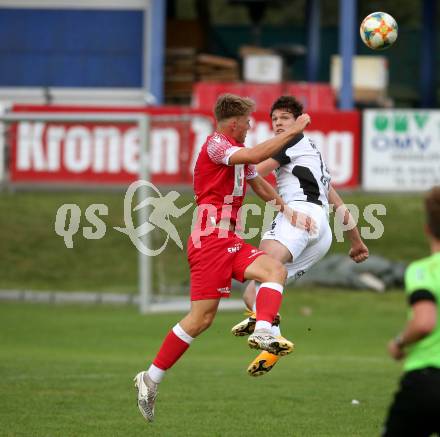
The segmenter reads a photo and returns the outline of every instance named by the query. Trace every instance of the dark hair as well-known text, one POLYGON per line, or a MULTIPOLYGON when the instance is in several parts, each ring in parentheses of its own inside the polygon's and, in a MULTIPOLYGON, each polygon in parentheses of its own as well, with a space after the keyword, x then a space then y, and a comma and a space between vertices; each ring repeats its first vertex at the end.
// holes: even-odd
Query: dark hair
POLYGON ((425 207, 427 219, 427 223, 430 231, 436 239, 440 240, 440 186, 435 186, 426 194, 425 199, 425 207))
POLYGON ((282 109, 288 112, 292 113, 295 119, 303 113, 303 105, 296 99, 292 96, 285 95, 278 98, 273 104, 270 111, 270 117, 272 117, 273 112, 278 109, 282 109))
POLYGON ((217 100, 215 105, 214 110, 215 117, 217 121, 221 121, 232 117, 248 115, 254 110, 255 104, 253 100, 247 97, 242 97, 232 94, 224 94, 219 96, 217 100))

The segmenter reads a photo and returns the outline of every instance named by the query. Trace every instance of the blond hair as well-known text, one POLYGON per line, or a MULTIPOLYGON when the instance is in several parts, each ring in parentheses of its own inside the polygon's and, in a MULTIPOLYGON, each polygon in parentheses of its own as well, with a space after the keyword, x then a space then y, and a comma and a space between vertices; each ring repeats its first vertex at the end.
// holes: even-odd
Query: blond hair
POLYGON ((425 207, 427 219, 427 223, 430 230, 432 234, 436 239, 440 240, 440 186, 435 186, 426 194, 425 199, 425 207))
POLYGON ((217 122, 233 117, 240 116, 244 116, 249 114, 254 111, 255 106, 255 102, 251 99, 247 97, 242 97, 232 94, 224 94, 219 96, 216 102, 214 109, 214 114, 217 122))

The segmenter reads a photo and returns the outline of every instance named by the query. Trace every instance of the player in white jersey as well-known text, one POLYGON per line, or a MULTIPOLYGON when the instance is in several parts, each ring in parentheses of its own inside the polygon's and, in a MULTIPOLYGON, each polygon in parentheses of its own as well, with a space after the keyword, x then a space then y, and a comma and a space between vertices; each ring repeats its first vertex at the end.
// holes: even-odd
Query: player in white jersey
MULTIPOLYGON (((273 222, 271 228, 263 236, 259 247, 274 258, 284 263, 288 272, 288 280, 294 280, 301 276, 325 255, 330 248, 332 237, 329 221, 329 203, 333 205, 344 224, 351 223, 351 230, 347 232, 351 243, 349 255, 356 263, 361 262, 368 258, 368 249, 362 240, 349 211, 331 184, 330 175, 318 148, 307 135, 300 134, 277 154, 258 165, 257 170, 261 176, 266 176, 275 170, 278 190, 283 200, 293 209, 304 213, 312 218, 318 227, 314 235, 293 226, 279 213, 273 222)), ((273 103, 271 110, 272 127, 276 135, 285 131, 303 111, 302 105, 293 96, 282 96, 273 103)), ((255 323, 254 312, 255 299, 258 291, 254 281, 250 281, 243 296, 246 305, 249 309, 249 317, 232 328, 232 333, 237 336, 247 335, 253 332, 255 323)), ((260 376, 271 370, 280 357, 262 351, 248 367, 248 373, 252 376, 260 376)), ((279 325, 279 317, 275 317, 272 328, 272 335, 281 336, 279 325)))

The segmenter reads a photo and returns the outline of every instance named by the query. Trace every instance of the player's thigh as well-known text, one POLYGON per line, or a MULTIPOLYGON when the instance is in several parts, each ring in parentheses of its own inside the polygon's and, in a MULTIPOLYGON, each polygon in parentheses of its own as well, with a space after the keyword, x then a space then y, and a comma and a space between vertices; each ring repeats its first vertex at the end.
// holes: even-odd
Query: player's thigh
POLYGON ((284 264, 292 260, 292 256, 289 250, 282 242, 276 240, 269 239, 265 240, 262 240, 259 247, 268 255, 284 264))
POLYGON ((283 256, 283 262, 288 262, 300 256, 301 253, 310 241, 310 235, 307 231, 294 226, 290 222, 283 214, 278 214, 274 221, 273 221, 271 229, 269 230, 263 235, 260 247, 264 244, 270 245, 272 241, 275 242, 274 248, 277 253, 281 253, 283 256), (287 252, 281 249, 280 246, 288 250, 287 252))
POLYGON ((319 238, 306 246, 299 256, 293 260, 294 261, 285 265, 288 271, 288 280, 294 280, 301 276, 326 255, 331 246, 332 240, 332 235, 330 227, 328 223, 327 223, 322 226, 319 238))
POLYGON ((283 284, 287 276, 287 272, 283 264, 279 261, 265 254, 260 256, 251 263, 247 267, 244 272, 244 280, 255 280, 259 282, 275 282, 283 284))
POLYGON ((219 299, 210 299, 206 300, 192 301, 191 304, 190 312, 195 315, 198 316, 202 316, 208 314, 215 314, 217 311, 219 303, 219 299))
POLYGON ((251 245, 247 243, 240 239, 240 249, 234 253, 232 265, 232 277, 240 282, 244 282, 247 278, 245 278, 245 273, 249 266, 255 262, 259 257, 263 256, 267 256, 264 251, 251 245))
POLYGON ((191 306, 189 316, 194 319, 201 321, 212 321, 214 318, 217 312, 220 299, 208 299, 204 300, 191 301, 191 306))

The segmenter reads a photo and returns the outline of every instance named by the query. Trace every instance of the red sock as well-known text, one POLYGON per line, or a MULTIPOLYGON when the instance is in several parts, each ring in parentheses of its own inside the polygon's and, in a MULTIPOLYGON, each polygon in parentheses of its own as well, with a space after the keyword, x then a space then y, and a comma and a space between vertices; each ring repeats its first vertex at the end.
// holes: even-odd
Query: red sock
POLYGON ((174 365, 189 347, 190 344, 193 338, 186 334, 178 323, 168 334, 163 342, 161 347, 153 362, 154 365, 163 370, 167 370, 174 365))
POLYGON ((272 323, 280 308, 282 300, 282 295, 283 287, 279 284, 266 282, 261 285, 256 298, 256 309, 257 321, 266 321, 272 324, 272 323))

